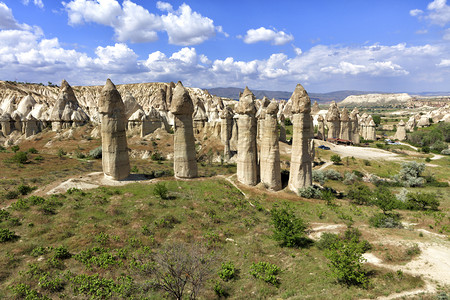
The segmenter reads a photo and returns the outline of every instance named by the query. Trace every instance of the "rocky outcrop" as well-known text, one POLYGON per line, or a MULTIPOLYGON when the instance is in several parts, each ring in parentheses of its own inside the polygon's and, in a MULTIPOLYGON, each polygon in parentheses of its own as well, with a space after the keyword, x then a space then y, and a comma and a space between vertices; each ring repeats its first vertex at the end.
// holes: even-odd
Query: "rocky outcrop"
POLYGON ((231 157, 231 153, 230 142, 232 135, 233 117, 233 113, 230 107, 225 107, 220 114, 221 122, 221 138, 222 142, 224 145, 224 158, 227 162, 231 157))
POLYGON ((109 78, 102 90, 98 103, 99 103, 99 112, 101 116, 102 155, 102 164, 105 177, 115 180, 122 180, 128 177, 130 173, 130 168, 126 135, 126 121, 125 108, 121 97, 114 84, 113 84, 109 78))
POLYGON ((366 121, 366 131, 367 129, 366 138, 364 139, 375 141, 376 139, 376 125, 374 121, 371 118, 366 121))
POLYGON ((359 144, 360 142, 360 135, 359 131, 360 131, 359 127, 358 118, 358 114, 359 112, 357 108, 354 108, 350 114, 349 118, 350 120, 350 124, 349 122, 350 128, 350 139, 352 140, 353 144, 359 144))
POLYGON ((261 144, 261 152, 260 167, 261 182, 268 188, 276 191, 281 189, 281 180, 280 157, 279 145, 278 141, 279 137, 278 132, 278 124, 277 119, 278 105, 276 101, 272 101, 267 107, 265 111, 264 126, 263 134, 261 144))
POLYGON ((328 138, 339 138, 340 134, 340 113, 337 104, 333 101, 330 105, 330 106, 326 115, 326 118, 328 130, 328 138))
POLYGON ((350 105, 355 106, 355 105, 360 106, 362 105, 367 106, 375 106, 390 105, 405 104, 409 101, 413 99, 411 96, 405 93, 399 93, 395 94, 376 94, 354 95, 349 96, 339 103, 339 105, 346 106, 350 105))
POLYGON ((174 125, 175 129, 174 138, 174 175, 178 178, 194 178, 198 176, 198 172, 196 159, 195 142, 193 127, 193 121, 192 116, 194 109, 192 100, 188 92, 184 87, 181 82, 178 82, 173 92, 172 101, 170 107, 170 111, 174 116, 174 125))
POLYGON ((350 135, 351 137, 350 130, 351 130, 350 125, 350 120, 349 116, 348 111, 345 107, 341 112, 340 117, 340 139, 346 140, 350 140, 350 135))
POLYGON ((285 122, 285 118, 283 114, 281 114, 280 119, 280 121, 279 126, 280 124, 279 133, 279 141, 286 143, 286 131, 285 122))
POLYGON ((319 115, 317 119, 318 123, 318 127, 317 138, 320 140, 324 140, 326 139, 325 130, 325 123, 324 119, 322 115, 319 115))
POLYGON ((317 101, 315 101, 311 109, 311 115, 317 115, 319 113, 320 109, 318 104, 317 101))
POLYGON ((301 84, 298 84, 295 89, 291 97, 292 103, 293 127, 293 136, 289 184, 289 188, 298 194, 298 189, 312 185, 312 164, 314 156, 314 147, 311 138, 312 134, 310 110, 311 112, 311 101, 306 91, 301 84))
POLYGON ((237 177, 240 182, 247 185, 256 185, 258 182, 258 173, 259 169, 258 166, 256 138, 257 132, 257 128, 255 115, 256 111, 255 102, 255 97, 251 91, 246 87, 244 91, 240 97, 239 102, 235 111, 238 115, 238 138, 237 177))
POLYGON ((398 123, 396 132, 394 136, 394 139, 396 139, 400 141, 406 140, 406 130, 405 125, 406 125, 404 121, 402 120, 401 119, 399 123, 398 123))

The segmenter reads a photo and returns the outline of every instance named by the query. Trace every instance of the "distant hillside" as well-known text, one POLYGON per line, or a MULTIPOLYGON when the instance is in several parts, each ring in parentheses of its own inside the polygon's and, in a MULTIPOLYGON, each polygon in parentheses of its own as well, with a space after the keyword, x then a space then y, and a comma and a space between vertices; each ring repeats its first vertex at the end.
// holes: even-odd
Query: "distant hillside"
MULTIPOLYGON (((366 94, 371 92, 348 90, 341 91, 337 91, 326 93, 308 93, 312 101, 316 101, 320 104, 328 103, 332 101, 340 102, 348 96, 351 95, 357 95, 366 94)), ((234 87, 220 87, 216 88, 212 88, 208 89, 210 94, 233 99, 238 100, 239 92, 241 92, 245 89, 234 87)), ((272 100, 272 98, 279 99, 288 100, 292 94, 292 92, 282 91, 253 90, 252 90, 256 97, 256 98, 260 99, 265 96, 272 100)))

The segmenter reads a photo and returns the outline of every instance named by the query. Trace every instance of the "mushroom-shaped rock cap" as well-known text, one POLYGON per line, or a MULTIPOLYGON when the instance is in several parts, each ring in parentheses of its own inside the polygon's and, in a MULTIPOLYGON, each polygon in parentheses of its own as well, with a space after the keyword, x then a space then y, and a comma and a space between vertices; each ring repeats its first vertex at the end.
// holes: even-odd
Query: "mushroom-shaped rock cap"
POLYGON ((232 119, 234 115, 232 109, 229 107, 225 107, 220 113, 220 118, 225 119, 232 119))
POLYGON ((339 110, 335 101, 333 101, 330 105, 330 106, 327 113, 326 117, 328 121, 335 121, 340 119, 340 115, 339 110))
POLYGON ((271 115, 277 115, 278 111, 278 102, 276 101, 271 101, 269 105, 267 106, 266 110, 266 114, 271 115))
POLYGON ((170 108, 170 112, 174 114, 175 115, 189 115, 193 113, 194 112, 194 108, 192 100, 188 92, 184 87, 180 81, 179 81, 175 87, 173 94, 172 101, 170 108))
POLYGON ((349 116, 351 120, 355 120, 356 119, 359 112, 357 108, 354 108, 350 114, 349 116))
POLYGON ((107 79, 106 83, 101 92, 98 105, 99 107, 99 113, 107 114, 118 113, 125 113, 125 107, 122 101, 121 95, 117 90, 115 86, 110 79, 107 79))
POLYGON ((399 124, 398 122, 398 126, 405 126, 405 122, 403 120, 400 120, 399 124))
POLYGON ((341 121, 348 121, 350 120, 348 110, 345 108, 344 108, 341 113, 340 117, 341 121))
POLYGON ((244 91, 241 95, 238 104, 236 108, 236 112, 239 114, 253 114, 253 116, 256 112, 255 101, 255 97, 253 93, 246 87, 244 91))
POLYGON ((311 109, 311 101, 309 95, 301 84, 297 84, 297 85, 290 99, 291 99, 292 103, 292 107, 291 110, 293 114, 304 113, 310 113, 311 109))
POLYGON ((317 114, 320 110, 319 106, 317 102, 318 101, 314 101, 314 103, 312 107, 311 112, 313 114, 317 114))

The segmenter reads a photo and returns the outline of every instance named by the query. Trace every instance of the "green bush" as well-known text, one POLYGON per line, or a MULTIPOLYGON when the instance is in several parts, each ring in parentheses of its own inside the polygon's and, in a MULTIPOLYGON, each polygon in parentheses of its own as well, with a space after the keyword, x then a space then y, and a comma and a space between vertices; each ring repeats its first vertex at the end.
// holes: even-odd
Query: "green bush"
POLYGON ((17 152, 10 158, 5 160, 6 163, 11 163, 24 164, 28 161, 28 157, 26 152, 17 152))
POLYGON ((168 197, 168 189, 164 183, 156 183, 153 190, 153 194, 161 199, 167 199, 168 197))
POLYGON ((325 251, 325 255, 330 261, 328 265, 331 270, 331 276, 341 283, 348 285, 360 285, 364 287, 368 287, 369 280, 367 275, 362 266, 364 259, 362 255, 364 252, 364 244, 354 239, 349 240, 339 239, 328 248, 325 251))
POLYGON ((19 195, 20 194, 16 191, 9 191, 4 195, 5 199, 9 200, 13 199, 17 199, 19 195))
POLYGON ((3 209, 0 209, 0 223, 8 219, 9 219, 10 215, 10 214, 7 210, 3 209))
POLYGON ((0 243, 11 241, 12 241, 18 238, 18 236, 14 234, 16 233, 8 229, 2 228, 4 229, 0 229, 0 243))
POLYGON ((25 195, 29 194, 29 193, 35 189, 36 188, 31 187, 27 185, 22 184, 20 185, 19 185, 17 189, 20 194, 25 195))
POLYGON ((227 297, 228 295, 228 294, 225 289, 220 282, 215 282, 214 286, 213 288, 215 293, 217 297, 227 297))
POLYGON ((388 214, 386 213, 393 210, 393 209, 400 208, 402 204, 398 201, 394 194, 386 187, 382 186, 380 186, 375 189, 373 193, 372 203, 382 210, 384 214, 388 214))
POLYGON ((233 262, 229 261, 231 262, 222 263, 221 266, 221 268, 218 273, 219 276, 222 280, 227 281, 228 281, 235 278, 236 274, 236 269, 233 262))
POLYGON ((12 147, 11 145, 11 150, 15 153, 19 151, 20 149, 21 148, 17 145, 13 145, 12 147))
POLYGON ((369 205, 372 203, 372 199, 373 193, 368 186, 365 185, 361 183, 353 186, 349 189, 347 197, 354 203, 360 205, 369 205))
POLYGON ((305 231, 308 226, 307 223, 300 218, 295 215, 293 210, 286 204, 282 207, 274 206, 270 212, 271 214, 271 222, 273 226, 273 238, 278 241, 279 241, 281 246, 292 247, 304 247, 310 245, 311 240, 305 237, 305 231))
POLYGON ((369 219, 369 223, 372 227, 379 228, 401 228, 403 227, 400 221, 400 216, 397 214, 389 213, 391 214, 378 213, 373 216, 369 219))
POLYGON ((28 153, 33 154, 37 154, 38 152, 38 150, 33 147, 31 149, 30 147, 27 151, 28 153))
POLYGON ((28 300, 42 299, 43 300, 49 300, 51 299, 46 296, 44 296, 35 290, 34 290, 28 285, 23 283, 19 283, 19 284, 11 286, 10 288, 13 293, 16 297, 21 298, 28 300))
POLYGON ((280 268, 274 264, 271 264, 267 262, 261 261, 257 263, 252 263, 251 267, 250 268, 250 275, 254 276, 256 278, 261 279, 273 285, 278 287, 280 284, 280 282, 276 275, 278 275, 280 268))
POLYGON ((72 257, 72 255, 68 250, 67 248, 63 246, 60 246, 54 249, 54 253, 53 257, 57 259, 61 259, 62 260, 67 259, 72 257))
POLYGON ((340 156, 336 154, 332 155, 330 159, 333 163, 333 164, 337 165, 341 164, 342 160, 340 156))
POLYGON ((333 244, 339 240, 339 236, 336 234, 324 232, 325 233, 322 233, 319 240, 316 244, 316 245, 320 250, 329 249, 331 248, 333 244))
POLYGON ((412 210, 425 210, 423 211, 430 210, 438 210, 440 203, 438 199, 437 198, 436 194, 430 193, 411 192, 406 195, 406 200, 405 205, 407 209, 412 210))
POLYGON ((298 195, 301 197, 309 199, 320 199, 322 198, 322 194, 321 189, 315 186, 309 186, 307 187, 306 187, 298 189, 298 195))
POLYGON ((94 159, 98 159, 102 158, 102 146, 100 146, 94 149, 89 152, 89 156, 94 159))

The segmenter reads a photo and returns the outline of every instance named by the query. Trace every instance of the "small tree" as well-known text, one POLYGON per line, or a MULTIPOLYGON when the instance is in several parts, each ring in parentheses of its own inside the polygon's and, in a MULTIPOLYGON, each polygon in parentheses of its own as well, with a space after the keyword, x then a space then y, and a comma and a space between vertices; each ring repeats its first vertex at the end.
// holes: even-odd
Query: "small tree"
POLYGON ((280 241, 280 246, 293 247, 302 247, 306 246, 310 244, 310 240, 305 237, 305 231, 307 227, 307 223, 300 218, 296 216, 293 210, 286 204, 284 204, 283 207, 278 207, 274 206, 271 211, 271 222, 274 227, 273 232, 274 232, 273 237, 275 240, 280 241))
POLYGON ((338 282, 348 285, 361 285, 364 287, 368 287, 368 277, 362 267, 362 263, 365 259, 361 256, 365 252, 364 247, 364 243, 359 242, 357 239, 353 238, 354 239, 346 240, 338 239, 325 250, 325 255, 330 261, 328 265, 331 270, 331 276, 337 279, 338 282))
POLYGON ((388 188, 384 186, 379 186, 374 192, 374 196, 372 202, 378 207, 382 210, 383 214, 387 215, 389 211, 391 211, 396 208, 398 207, 398 201, 395 196, 395 195, 392 194, 388 188))
POLYGON ((406 205, 407 209, 416 210, 438 210, 438 208, 440 204, 435 194, 431 193, 420 193, 411 192, 406 195, 406 205))
POLYGON ((340 156, 336 154, 332 155, 330 159, 333 163, 333 164, 337 165, 341 164, 342 160, 340 156))
POLYGON ((348 198, 352 200, 352 202, 353 202, 359 205, 366 205, 371 204, 372 200, 373 193, 368 186, 365 185, 361 183, 351 187, 348 193, 348 198))
POLYGON ((164 183, 156 183, 154 187, 153 194, 161 199, 165 200, 166 199, 168 198, 168 189, 164 183))
POLYGON ((152 284, 157 288, 165 291, 170 295, 177 299, 182 299, 188 289, 189 299, 196 299, 200 290, 212 273, 210 266, 212 261, 212 255, 207 253, 206 249, 198 244, 189 245, 181 244, 172 244, 164 247, 155 257, 155 266, 154 270, 155 280, 152 284))

